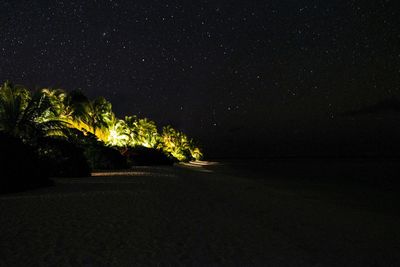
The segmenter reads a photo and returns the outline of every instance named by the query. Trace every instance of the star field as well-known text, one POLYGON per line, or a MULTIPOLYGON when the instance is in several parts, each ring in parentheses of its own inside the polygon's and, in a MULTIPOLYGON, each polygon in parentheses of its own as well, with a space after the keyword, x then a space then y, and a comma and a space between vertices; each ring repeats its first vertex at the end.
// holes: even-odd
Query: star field
POLYGON ((0 1, 0 78, 23 84, 31 88, 42 87, 64 88, 70 90, 79 88, 92 97, 103 95, 112 102, 117 115, 137 114, 153 119, 161 125, 169 123, 200 139, 205 148, 223 151, 233 143, 240 143, 244 146, 257 147, 242 140, 250 131, 256 138, 265 138, 261 146, 289 140, 308 139, 320 134, 337 135, 337 128, 346 127, 348 122, 339 116, 343 112, 374 104, 385 98, 399 96, 400 58, 399 12, 394 1, 236 1, 196 1, 190 4, 177 1, 6 1, 0 1))

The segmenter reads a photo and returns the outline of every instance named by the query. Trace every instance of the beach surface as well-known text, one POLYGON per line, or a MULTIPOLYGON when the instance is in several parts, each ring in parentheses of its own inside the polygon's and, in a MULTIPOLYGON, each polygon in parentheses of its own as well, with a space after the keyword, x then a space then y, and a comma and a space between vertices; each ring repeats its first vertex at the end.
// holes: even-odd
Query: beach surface
MULTIPOLYGON (((0 195, 0 266, 400 266, 400 222, 398 189, 389 187, 382 188, 356 183, 335 183, 330 179, 293 179, 275 171, 268 172, 268 165, 253 171, 249 168, 234 169, 230 164, 199 164, 195 163, 170 167, 137 167, 129 171, 111 172, 95 172, 91 178, 54 178, 54 186, 24 192, 0 195)), ((298 165, 289 165, 284 168, 294 168, 293 174, 298 165)))

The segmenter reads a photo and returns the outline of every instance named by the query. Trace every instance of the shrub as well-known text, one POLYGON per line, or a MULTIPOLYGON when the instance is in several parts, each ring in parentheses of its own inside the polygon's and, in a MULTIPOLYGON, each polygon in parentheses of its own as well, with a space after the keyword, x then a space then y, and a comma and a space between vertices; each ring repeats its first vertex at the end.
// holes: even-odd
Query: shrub
POLYGON ((172 165, 176 160, 171 156, 166 155, 163 151, 153 148, 149 148, 141 146, 138 146, 133 148, 128 148, 123 151, 123 154, 127 159, 130 166, 156 165, 172 165))
POLYGON ((40 157, 45 163, 45 169, 50 176, 57 177, 81 177, 90 176, 90 168, 87 161, 85 157, 82 149, 74 144, 68 141, 63 139, 51 138, 43 138, 38 141, 37 147, 38 153, 40 157))
POLYGON ((100 142, 96 142, 98 143, 84 145, 84 153, 92 169, 99 169, 108 170, 119 169, 123 169, 127 168, 127 162, 125 157, 121 155, 121 154, 117 149, 110 147, 106 146, 100 142))
POLYGON ((89 166, 93 169, 100 169, 107 170, 118 169, 122 169, 127 168, 126 158, 122 156, 120 152, 116 149, 112 147, 106 146, 103 142, 99 141, 96 136, 88 132, 84 133, 80 131, 75 129, 71 129, 68 136, 68 139, 83 150, 84 155, 88 162, 89 166))
POLYGON ((0 132, 0 161, 2 174, 0 180, 0 192, 7 192, 18 191, 51 184, 51 182, 48 178, 48 173, 44 171, 44 164, 40 160, 32 147, 23 143, 20 139, 4 133, 0 132))

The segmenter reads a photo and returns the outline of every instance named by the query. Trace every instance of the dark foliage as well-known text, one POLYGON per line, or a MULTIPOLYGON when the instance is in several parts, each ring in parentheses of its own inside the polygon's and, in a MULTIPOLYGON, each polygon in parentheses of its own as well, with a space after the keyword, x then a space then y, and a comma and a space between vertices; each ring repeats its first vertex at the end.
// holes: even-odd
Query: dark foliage
POLYGON ((97 144, 89 144, 84 146, 84 152, 87 159, 92 169, 110 170, 121 169, 127 169, 127 161, 125 157, 121 155, 121 154, 117 149, 110 147, 106 146, 100 142, 95 143, 97 144))
POLYGON ((2 174, 0 180, 0 192, 4 193, 7 192, 21 191, 51 184, 51 182, 48 178, 48 173, 46 172, 44 163, 40 160, 32 147, 23 143, 20 139, 4 133, 0 132, 0 161, 2 174))
POLYGON ((40 157, 46 164, 46 170, 50 176, 57 177, 81 177, 90 176, 90 168, 82 149, 74 144, 68 141, 63 139, 53 138, 41 138, 37 144, 38 148, 38 153, 40 157))
POLYGON ((99 141, 95 135, 87 132, 84 133, 76 129, 70 129, 67 138, 74 144, 82 149, 85 157, 91 169, 104 170, 112 170, 125 169, 130 166, 151 165, 171 165, 177 160, 171 155, 167 155, 161 150, 153 148, 148 148, 140 146, 120 150, 116 148, 107 146, 103 142, 99 141))
POLYGON ((176 160, 171 156, 167 156, 163 151, 156 149, 152 148, 148 148, 140 146, 125 149, 122 153, 127 159, 130 166, 134 166, 155 165, 172 165, 176 160))
POLYGON ((127 161, 125 157, 116 149, 111 147, 106 146, 103 142, 97 140, 96 136, 90 133, 83 133, 80 131, 75 129, 71 129, 69 133, 68 139, 76 145, 82 149, 90 167, 93 169, 110 170, 123 169, 127 168, 127 161))

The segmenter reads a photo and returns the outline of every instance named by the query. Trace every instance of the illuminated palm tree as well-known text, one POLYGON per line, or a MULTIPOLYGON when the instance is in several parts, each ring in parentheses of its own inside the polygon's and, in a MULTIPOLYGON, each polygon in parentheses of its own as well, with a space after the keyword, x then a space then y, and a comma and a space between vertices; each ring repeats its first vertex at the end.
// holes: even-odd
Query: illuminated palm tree
POLYGON ((52 106, 48 97, 40 91, 35 92, 32 96, 27 89, 20 86, 14 86, 7 82, 0 87, 0 130, 7 132, 15 136, 19 136, 27 139, 41 136, 58 135, 62 135, 63 128, 65 130, 65 125, 54 116, 52 116, 50 111, 52 106))
POLYGON ((107 142, 108 145, 120 147, 126 147, 129 145, 130 137, 130 130, 125 121, 114 117, 114 118, 109 129, 109 134, 107 142))
POLYGON ((197 160, 201 160, 203 158, 203 154, 201 150, 196 144, 193 139, 190 139, 189 142, 189 149, 192 159, 197 160))
POLYGON ((18 130, 20 122, 23 116, 25 110, 31 100, 30 92, 26 89, 20 86, 14 86, 8 82, 5 82, 0 89, 0 129, 11 134, 16 135, 18 134, 19 130, 18 130))
POLYGON ((126 116, 125 119, 126 124, 129 129, 130 138, 129 143, 130 146, 142 146, 150 148, 155 148, 159 141, 159 136, 156 124, 152 121, 146 118, 140 119, 135 116, 126 116))
POLYGON ((165 126, 163 130, 161 137, 162 143, 162 149, 167 152, 169 153, 180 161, 186 161, 190 160, 189 146, 188 139, 184 134, 176 130, 170 126, 165 126))
POLYGON ((114 115, 112 111, 112 107, 111 103, 106 100, 102 97, 98 97, 92 101, 90 101, 84 106, 85 110, 85 114, 81 118, 81 120, 91 127, 92 133, 96 135, 96 131, 102 131, 107 130, 113 121, 114 115))
POLYGON ((106 101, 103 97, 99 97, 91 101, 80 91, 72 91, 68 93, 60 89, 42 89, 42 93, 48 98, 51 104, 51 109, 46 115, 58 117, 61 120, 67 123, 71 128, 75 128, 81 131, 93 134, 98 138, 104 142, 108 141, 109 132, 109 128, 112 127, 116 120, 112 110, 112 106, 110 102, 106 101))
POLYGON ((111 103, 107 101, 102 97, 99 97, 92 101, 90 101, 81 91, 72 91, 68 94, 59 89, 55 90, 44 89, 43 91, 49 98, 52 105, 52 109, 53 115, 58 116, 59 119, 68 123, 70 127, 75 128, 81 131, 90 133, 95 135, 104 142, 108 140, 108 136, 109 134, 108 129, 112 124, 115 119, 112 109, 111 103))
POLYGON ((41 93, 45 95, 48 98, 51 105, 51 111, 54 115, 59 117, 63 117, 67 116, 71 114, 71 110, 69 106, 68 106, 66 102, 67 102, 68 95, 64 90, 60 89, 53 89, 45 88, 41 90, 41 93))
POLYGON ((163 130, 161 137, 161 142, 160 146, 165 152, 169 153, 180 161, 187 161, 195 159, 200 160, 203 156, 201 150, 195 145, 194 141, 188 138, 185 134, 181 132, 176 130, 170 126, 165 126, 163 130))

